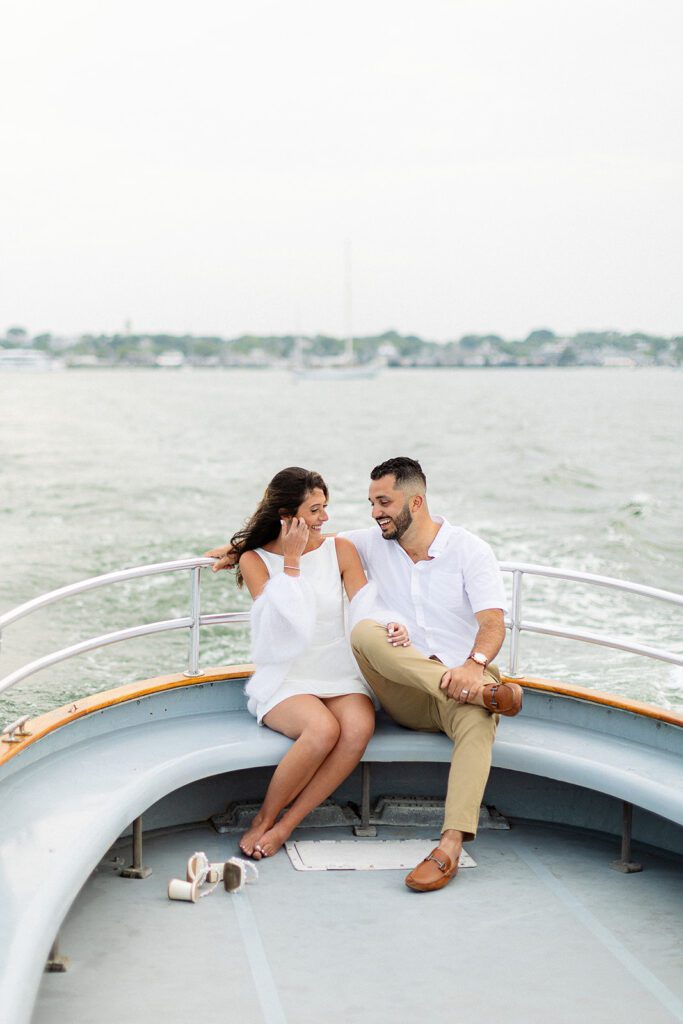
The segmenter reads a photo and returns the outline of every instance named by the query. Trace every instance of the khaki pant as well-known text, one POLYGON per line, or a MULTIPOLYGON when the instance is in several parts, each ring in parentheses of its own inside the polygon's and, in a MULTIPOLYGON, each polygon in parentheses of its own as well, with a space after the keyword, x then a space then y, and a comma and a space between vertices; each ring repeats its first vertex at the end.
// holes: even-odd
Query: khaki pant
MULTIPOLYGON (((491 753, 498 717, 481 707, 461 703, 448 697, 439 685, 446 668, 439 662, 428 658, 412 647, 394 647, 389 644, 385 627, 372 620, 363 620, 354 627, 351 638, 354 653, 365 678, 383 707, 396 722, 411 729, 444 733, 454 741, 454 747, 449 775, 442 832, 452 828, 463 832, 467 841, 476 835, 480 806, 491 765, 491 753)), ((501 682, 497 667, 490 664, 484 672, 490 676, 485 682, 501 682)))

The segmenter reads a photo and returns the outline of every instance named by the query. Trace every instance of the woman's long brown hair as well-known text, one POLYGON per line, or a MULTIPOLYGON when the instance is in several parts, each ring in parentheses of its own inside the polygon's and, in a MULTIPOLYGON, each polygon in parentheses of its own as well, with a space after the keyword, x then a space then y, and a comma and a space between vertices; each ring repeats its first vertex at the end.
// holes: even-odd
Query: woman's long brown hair
MULTIPOLYGON (((317 488, 323 491, 326 499, 329 495, 327 486, 320 474, 297 467, 289 467, 278 472, 268 485, 258 507, 242 528, 232 536, 231 545, 238 559, 244 552, 262 547, 276 539, 280 535, 282 515, 293 516, 310 492, 317 488)), ((243 577, 238 563, 236 573, 237 584, 240 588, 243 584, 243 577)))

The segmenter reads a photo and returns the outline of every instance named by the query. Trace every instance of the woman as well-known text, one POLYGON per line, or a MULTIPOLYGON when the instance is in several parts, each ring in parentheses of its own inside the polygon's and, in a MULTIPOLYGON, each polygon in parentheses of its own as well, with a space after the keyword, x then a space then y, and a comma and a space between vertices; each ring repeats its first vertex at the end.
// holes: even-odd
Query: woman
MULTIPOLYGON (((255 603, 252 615, 252 655, 257 670, 246 688, 249 709, 261 723, 295 740, 275 771, 261 807, 239 844, 242 852, 257 859, 274 855, 305 816, 329 796, 357 765, 374 730, 375 713, 371 692, 359 673, 345 635, 343 591, 350 601, 368 584, 358 554, 349 540, 323 536, 322 528, 327 519, 328 488, 320 475, 294 466, 281 471, 272 479, 255 513, 230 542, 238 560, 237 585, 245 582, 255 603)), ((387 623, 388 641, 396 645, 409 642, 404 627, 387 623)))

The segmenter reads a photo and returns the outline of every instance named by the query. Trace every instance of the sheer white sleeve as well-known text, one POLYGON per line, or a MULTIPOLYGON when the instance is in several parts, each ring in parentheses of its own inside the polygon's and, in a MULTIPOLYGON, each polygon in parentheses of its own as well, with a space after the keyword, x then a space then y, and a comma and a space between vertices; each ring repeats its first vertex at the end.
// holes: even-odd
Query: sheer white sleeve
POLYGON ((370 581, 356 593, 349 605, 348 612, 348 623, 350 632, 357 623, 364 619, 372 619, 386 626, 390 622, 400 622, 401 618, 397 613, 385 607, 381 602, 376 584, 370 581))
POLYGON ((250 712, 256 715, 256 705, 270 699, 285 678, 292 660, 305 652, 312 640, 316 616, 316 605, 314 592, 309 582, 300 577, 294 578, 283 573, 279 573, 269 580, 261 594, 254 603, 251 614, 251 658, 257 669, 245 687, 250 712))

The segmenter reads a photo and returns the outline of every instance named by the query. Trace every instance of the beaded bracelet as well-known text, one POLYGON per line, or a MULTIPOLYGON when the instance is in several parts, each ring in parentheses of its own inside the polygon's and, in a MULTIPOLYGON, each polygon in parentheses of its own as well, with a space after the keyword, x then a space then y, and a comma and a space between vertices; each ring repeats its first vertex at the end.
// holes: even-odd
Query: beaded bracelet
POLYGON ((288 569, 299 572, 301 571, 299 567, 290 566, 285 564, 283 569, 288 569))

